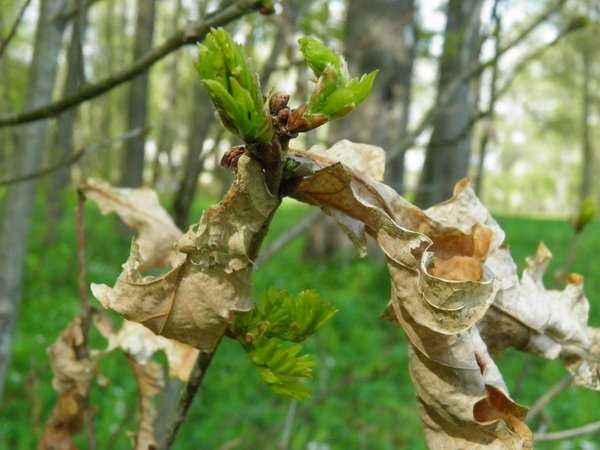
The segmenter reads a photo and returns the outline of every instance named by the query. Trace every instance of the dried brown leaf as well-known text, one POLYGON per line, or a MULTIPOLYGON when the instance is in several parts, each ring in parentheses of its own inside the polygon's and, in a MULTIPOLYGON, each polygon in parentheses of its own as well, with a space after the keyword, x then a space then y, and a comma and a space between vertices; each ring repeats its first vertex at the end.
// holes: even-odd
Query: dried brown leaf
MULTIPOLYGON (((438 209, 423 211, 403 199, 389 187, 358 174, 347 161, 337 162, 296 150, 293 157, 311 160, 318 169, 302 179, 293 195, 302 201, 320 206, 327 212, 336 211, 364 224, 366 232, 375 239, 386 255, 392 282, 392 295, 386 315, 402 326, 412 346, 410 362, 411 372, 422 408, 428 442, 431 449, 530 448, 532 439, 530 431, 522 422, 526 411, 510 399, 501 376, 475 326, 489 309, 498 287, 492 273, 484 264, 489 252, 497 248, 502 241, 497 234, 499 229, 486 210, 480 209, 475 219, 447 219, 449 209, 458 216, 461 209, 451 208, 449 204, 440 205, 438 209)), ((456 200, 463 200, 458 187, 456 200)))
POLYGON ((237 311, 246 311, 252 307, 250 282, 252 266, 257 244, 279 202, 267 189, 261 167, 257 162, 244 155, 238 160, 236 179, 229 193, 220 203, 205 211, 199 223, 191 227, 177 242, 179 264, 162 276, 145 276, 140 272, 141 261, 138 244, 133 243, 131 254, 113 289, 104 285, 92 285, 93 293, 104 306, 114 310, 129 320, 143 324, 156 334, 180 341, 202 350, 209 351, 213 349, 237 311))
POLYGON ((87 197, 97 203, 103 214, 114 212, 129 226, 137 231, 138 235, 136 240, 139 250, 139 270, 145 270, 153 267, 176 266, 180 259, 174 246, 182 234, 175 224, 166 210, 162 207, 155 191, 147 188, 116 188, 105 182, 93 179, 87 179, 80 187, 87 197))
POLYGON ((90 386, 94 376, 95 362, 86 355, 82 354, 80 349, 84 342, 84 332, 82 328, 82 318, 78 315, 65 329, 54 344, 48 348, 50 363, 54 375, 52 384, 59 397, 45 426, 43 436, 38 446, 38 450, 76 450, 73 439, 83 428, 90 386))

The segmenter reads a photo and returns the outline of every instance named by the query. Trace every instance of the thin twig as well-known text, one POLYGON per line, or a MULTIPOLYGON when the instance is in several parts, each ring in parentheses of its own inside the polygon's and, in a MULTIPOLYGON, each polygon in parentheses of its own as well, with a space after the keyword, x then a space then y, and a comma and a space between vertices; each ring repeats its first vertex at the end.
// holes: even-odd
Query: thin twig
POLYGON ((318 221, 322 216, 322 212, 319 210, 315 210, 304 217, 304 219, 278 237, 272 244, 261 253, 261 255, 255 263, 254 267, 257 268, 265 264, 280 251, 296 238, 307 230, 312 225, 318 221))
POLYGON ((51 173, 59 169, 75 164, 86 152, 86 147, 80 149, 71 155, 67 158, 55 164, 45 168, 23 175, 5 179, 0 181, 0 186, 15 184, 33 179, 42 177, 51 173))
POLYGON ((258 9, 263 4, 262 0, 238 0, 226 8, 221 9, 209 16, 203 21, 190 24, 184 28, 177 31, 160 45, 150 50, 143 56, 118 72, 94 83, 85 85, 76 93, 32 110, 0 116, 0 128, 30 122, 55 116, 71 108, 101 95, 126 82, 144 73, 156 63, 173 52, 186 45, 193 44, 202 39, 214 27, 223 26, 236 19, 250 12, 258 9))
POLYGON ((16 34, 22 20, 27 9, 31 2, 31 0, 25 0, 25 1, 20 10, 15 20, 12 25, 10 30, 6 37, 0 43, 0 60, 9 44, 16 34))
POLYGON ((293 425, 295 420, 298 404, 298 400, 291 400, 289 406, 284 427, 279 445, 280 450, 288 450, 289 446, 289 442, 292 434, 293 425))
POLYGON ((552 441, 568 439, 574 438, 583 435, 593 433, 600 432, 600 421, 596 421, 583 426, 558 432, 540 433, 534 435, 534 441, 540 442, 541 441, 552 441))
POLYGON ((203 380, 204 376, 210 365, 215 352, 208 353, 200 351, 196 365, 191 375, 189 380, 185 386, 184 391, 178 403, 177 408, 173 413, 175 417, 169 419, 173 421, 170 423, 171 427, 167 432, 164 442, 160 447, 161 450, 168 450, 172 445, 182 424, 186 417, 189 408, 203 380))
MULTIPOLYGON (((86 279, 86 261, 85 250, 86 246, 85 223, 85 202, 86 200, 84 192, 78 189, 78 199, 76 213, 76 236, 78 279, 79 294, 82 310, 82 321, 81 328, 83 335, 83 342, 77 348, 79 359, 85 359, 89 357, 89 330, 91 325, 93 309, 89 300, 88 286, 86 279)), ((85 401, 86 405, 84 409, 84 419, 89 450, 96 450, 96 439, 93 420, 93 412, 89 404, 89 394, 85 401)))
POLYGON ((545 407, 553 401, 557 396, 571 385, 573 381, 573 377, 569 374, 556 384, 540 397, 536 401, 530 409, 527 415, 526 420, 527 422, 531 422, 543 411, 545 407))
POLYGON ((146 131, 144 128, 136 128, 114 138, 107 139, 80 149, 65 159, 55 164, 37 171, 27 174, 5 179, 0 181, 0 186, 14 184, 42 177, 62 168, 77 163, 84 154, 92 149, 119 141, 130 139, 146 131))

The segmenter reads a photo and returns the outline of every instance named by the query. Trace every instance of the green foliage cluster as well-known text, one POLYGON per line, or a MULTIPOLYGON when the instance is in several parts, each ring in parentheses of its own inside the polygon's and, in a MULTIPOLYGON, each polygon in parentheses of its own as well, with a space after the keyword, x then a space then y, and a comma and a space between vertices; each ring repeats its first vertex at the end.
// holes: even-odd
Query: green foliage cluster
POLYGON ((250 64, 242 46, 234 42, 230 35, 223 29, 212 29, 202 44, 199 44, 199 61, 196 67, 225 127, 233 133, 239 136, 246 142, 258 142, 269 143, 273 135, 272 127, 269 119, 267 106, 261 90, 259 80, 250 64))
POLYGON ((312 376, 312 369, 315 365, 313 357, 309 355, 300 355, 302 348, 301 343, 318 330, 336 314, 337 310, 327 302, 320 298, 316 292, 311 290, 304 291, 294 297, 285 291, 276 289, 269 289, 263 299, 252 311, 240 314, 236 319, 234 333, 247 351, 258 370, 264 382, 277 394, 297 399, 304 399, 310 395, 310 391, 303 383, 305 379, 312 376))
POLYGON ((308 115, 324 116, 329 120, 345 116, 366 99, 370 92, 378 72, 377 70, 357 78, 350 78, 346 62, 342 57, 331 50, 318 40, 310 37, 304 37, 299 39, 300 48, 305 60, 317 78, 316 88, 309 100, 308 107, 308 115))

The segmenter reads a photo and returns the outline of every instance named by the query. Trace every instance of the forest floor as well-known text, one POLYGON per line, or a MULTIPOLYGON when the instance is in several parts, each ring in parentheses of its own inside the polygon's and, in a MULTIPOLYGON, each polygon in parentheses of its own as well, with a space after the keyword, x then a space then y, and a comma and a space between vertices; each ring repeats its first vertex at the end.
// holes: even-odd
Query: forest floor
MULTIPOLYGON (((174 448, 180 450, 276 450, 426 449, 413 389, 407 370, 407 350, 401 330, 378 318, 389 297, 388 274, 383 262, 341 256, 329 261, 306 261, 302 259, 303 238, 298 238, 256 273, 255 284, 257 296, 273 285, 295 293, 308 288, 316 289, 339 308, 337 316, 307 344, 307 349, 317 356, 317 365, 312 383, 313 397, 294 406, 288 400, 276 397, 261 382, 252 364, 236 342, 225 340, 218 352, 174 448), (289 444, 282 444, 287 415, 293 416, 289 444)), ((34 448, 55 399, 46 349, 78 310, 73 208, 62 223, 58 243, 51 245, 44 244, 45 221, 41 213, 34 226, 27 264, 27 276, 14 349, 13 363, 4 404, 0 408, 0 449, 27 450, 34 448)), ((130 449, 126 431, 135 429, 136 390, 124 356, 112 355, 102 363, 102 372, 113 381, 106 387, 94 386, 91 403, 96 407, 97 450, 130 449)), ((567 222, 504 217, 499 220, 506 232, 511 250, 521 270, 526 256, 533 253, 541 239, 553 251, 555 258, 548 272, 547 283, 551 285, 552 272, 564 262, 573 232, 567 222)), ((88 281, 113 283, 129 251, 129 238, 115 233, 113 217, 102 217, 93 205, 88 205, 88 281)), ((529 405, 566 374, 561 362, 550 362, 510 351, 497 361, 513 396, 519 403, 529 405)), ((600 394, 572 387, 560 395, 546 410, 544 417, 552 430, 575 427, 600 419, 600 394)), ((588 226, 578 243, 577 261, 573 270, 586 276, 586 291, 591 303, 592 325, 600 326, 600 222, 588 226)), ((306 214, 306 207, 287 201, 273 223, 270 241, 306 214)), ((596 435, 570 442, 538 444, 535 449, 600 449, 596 435)))

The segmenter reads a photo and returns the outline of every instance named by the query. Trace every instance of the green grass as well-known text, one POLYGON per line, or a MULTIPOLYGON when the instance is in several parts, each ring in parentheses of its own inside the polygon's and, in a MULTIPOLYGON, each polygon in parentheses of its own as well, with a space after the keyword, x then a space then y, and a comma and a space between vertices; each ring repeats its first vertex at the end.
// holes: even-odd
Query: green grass
MULTIPOLYGON (((312 399, 298 404, 289 445, 289 450, 425 449, 413 388, 408 375, 406 341, 400 330, 378 318, 388 299, 389 285, 387 271, 382 262, 339 257, 328 262, 302 261, 303 239, 297 239, 256 274, 255 286, 257 295, 273 285, 294 292, 314 287, 340 310, 331 322, 307 343, 307 349, 316 355, 318 363, 311 385, 314 392, 312 399)), ((4 403, 0 408, 0 449, 22 450, 34 448, 55 399, 50 383, 51 377, 45 350, 78 310, 76 279, 76 261, 72 217, 66 217, 61 226, 61 240, 51 247, 43 244, 44 220, 40 215, 34 226, 27 264, 27 274, 15 341, 13 362, 4 403)), ((275 397, 261 382, 253 366, 237 343, 226 340, 219 349, 174 448, 180 450, 216 450, 231 442, 230 449, 251 450, 277 450, 291 401, 275 397)), ((97 409, 96 421, 99 449, 130 449, 126 431, 135 429, 136 389, 124 358, 113 354, 102 363, 102 371, 113 380, 108 387, 94 387, 92 401, 97 409)), ((128 253, 129 239, 114 232, 114 220, 101 216, 91 204, 88 209, 88 268, 90 281, 112 283, 128 253)), ((560 221, 502 218, 500 222, 507 232, 513 253, 521 268, 525 256, 532 253, 540 240, 544 240, 556 256, 549 273, 564 260, 571 236, 570 226, 560 221)), ((509 352, 498 361, 510 389, 519 403, 530 404, 565 373, 561 363, 544 361, 514 352, 509 352)), ((562 394, 547 410, 547 417, 554 430, 578 426, 599 418, 600 394, 573 387, 562 394)), ((600 223, 593 223, 578 243, 578 261, 574 269, 586 276, 586 290, 592 305, 592 324, 600 325, 600 223)), ((296 203, 286 203, 274 221, 270 240, 292 225, 307 211, 296 203)), ((569 446, 559 443, 539 444, 540 449, 582 449, 583 438, 569 446)), ((587 437, 586 441, 593 442, 598 437, 587 437)))

